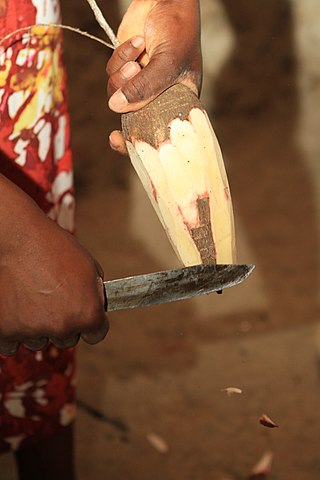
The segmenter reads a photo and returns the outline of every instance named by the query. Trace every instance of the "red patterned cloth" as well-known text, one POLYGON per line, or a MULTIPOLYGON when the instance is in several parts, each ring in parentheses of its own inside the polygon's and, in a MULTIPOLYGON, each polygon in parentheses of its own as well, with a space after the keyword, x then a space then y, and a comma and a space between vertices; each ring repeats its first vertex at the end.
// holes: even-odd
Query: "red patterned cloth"
MULTIPOLYGON (((0 47, 0 172, 29 194, 48 215, 69 231, 73 231, 73 216, 74 208, 73 181, 69 135, 69 121, 66 98, 66 79, 62 56, 62 43, 60 30, 51 28, 49 32, 42 27, 34 27, 31 33, 21 32, 6 40, 0 47)), ((34 353, 21 346, 15 357, 7 358, 0 355, 0 452, 18 448, 52 434, 58 429, 68 425, 73 421, 75 409, 74 349, 60 351, 50 344, 46 351, 34 353)), ((0 0, 0 38, 22 27, 42 23, 57 23, 60 19, 59 0, 0 0)))

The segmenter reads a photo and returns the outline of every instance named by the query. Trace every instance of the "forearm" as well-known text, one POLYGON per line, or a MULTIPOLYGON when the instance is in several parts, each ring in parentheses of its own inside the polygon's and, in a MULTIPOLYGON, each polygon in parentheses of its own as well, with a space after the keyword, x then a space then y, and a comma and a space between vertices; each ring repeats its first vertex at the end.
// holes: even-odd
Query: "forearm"
POLYGON ((18 241, 20 236, 23 232, 27 233, 27 226, 30 221, 34 222, 38 219, 41 220, 45 220, 45 216, 41 210, 31 198, 17 186, 0 173, 0 256, 10 248, 14 244, 18 241))

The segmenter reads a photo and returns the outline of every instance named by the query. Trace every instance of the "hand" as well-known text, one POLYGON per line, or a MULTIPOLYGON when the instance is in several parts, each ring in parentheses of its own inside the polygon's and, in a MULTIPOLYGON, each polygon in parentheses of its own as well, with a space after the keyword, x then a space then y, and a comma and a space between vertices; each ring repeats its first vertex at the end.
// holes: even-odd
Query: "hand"
MULTIPOLYGON (((123 113, 140 109, 169 87, 180 82, 199 94, 201 85, 202 65, 200 39, 199 0, 182 0, 178 2, 174 0, 133 0, 124 16, 119 28, 118 37, 122 43, 114 52, 107 65, 107 72, 109 76, 108 88, 109 104, 110 109, 119 113, 123 113)), ((121 132, 115 131, 110 134, 110 146, 121 153, 126 153, 125 145, 121 132)))
POLYGON ((0 354, 13 355, 21 343, 33 350, 45 349, 50 339, 58 348, 68 348, 74 346, 79 340, 80 336, 89 344, 96 343, 104 338, 108 330, 108 321, 104 311, 103 273, 100 267, 86 250, 78 243, 74 237, 45 216, 37 206, 18 188, 0 178, 1 203, 0 208, 0 293, 0 354))

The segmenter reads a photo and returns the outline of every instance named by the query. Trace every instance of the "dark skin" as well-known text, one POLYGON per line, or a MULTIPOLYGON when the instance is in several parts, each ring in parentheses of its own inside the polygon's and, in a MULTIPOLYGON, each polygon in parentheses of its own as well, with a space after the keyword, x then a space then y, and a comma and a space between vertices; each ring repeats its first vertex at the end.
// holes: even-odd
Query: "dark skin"
POLYGON ((45 216, 35 203, 21 190, 4 177, 0 176, 1 201, 0 206, 1 230, 4 234, 0 236, 0 289, 1 293, 0 306, 0 352, 5 355, 13 355, 21 343, 33 350, 45 349, 50 339, 58 348, 68 348, 74 346, 79 340, 80 336, 88 343, 93 344, 103 340, 108 330, 108 322, 104 310, 104 298, 102 282, 103 272, 96 262, 74 237, 45 216))
MULTIPOLYGON (((22 343, 33 350, 44 349, 49 339, 59 348, 65 348, 75 345, 80 337, 91 344, 101 341, 107 333, 108 322, 104 312, 104 299, 102 285, 103 272, 91 255, 67 232, 47 218, 30 198, 0 174, 1 201, 0 206, 0 292, 0 352, 11 356, 22 343)), ((109 107, 119 113, 138 110, 166 89, 176 83, 182 82, 198 94, 201 82, 201 63, 199 5, 199 0, 133 0, 119 28, 118 37, 122 43, 114 52, 107 66, 109 107)), ((72 426, 59 432, 51 438, 25 450, 18 451, 16 457, 21 480, 39 480, 55 478, 62 480, 71 480, 75 478, 73 463, 73 431, 72 426)), ((127 152, 121 132, 115 131, 110 136, 111 147, 122 153, 127 152)))

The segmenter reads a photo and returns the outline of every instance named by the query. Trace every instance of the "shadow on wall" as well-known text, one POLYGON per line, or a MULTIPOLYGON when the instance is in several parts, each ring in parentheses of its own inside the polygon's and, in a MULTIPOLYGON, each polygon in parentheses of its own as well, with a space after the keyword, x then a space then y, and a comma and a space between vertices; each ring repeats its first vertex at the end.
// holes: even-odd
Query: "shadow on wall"
POLYGON ((240 215, 257 261, 257 268, 262 272, 270 301, 269 322, 284 325, 314 320, 317 310, 319 255, 319 244, 316 206, 312 183, 307 171, 306 161, 297 145, 296 137, 299 118, 295 50, 293 38, 293 19, 292 10, 287 0, 272 0, 260 2, 253 0, 224 0, 225 7, 236 36, 235 50, 214 86, 215 96, 214 123, 226 157, 229 162, 229 174, 236 213, 240 215))

